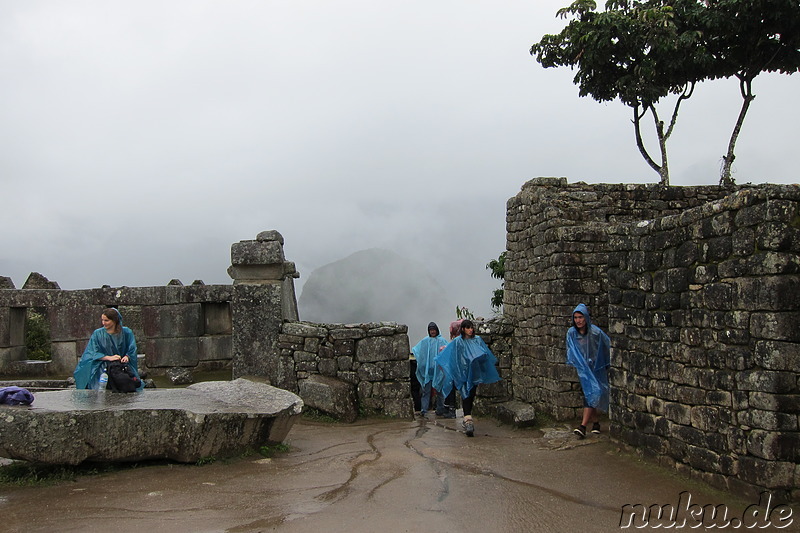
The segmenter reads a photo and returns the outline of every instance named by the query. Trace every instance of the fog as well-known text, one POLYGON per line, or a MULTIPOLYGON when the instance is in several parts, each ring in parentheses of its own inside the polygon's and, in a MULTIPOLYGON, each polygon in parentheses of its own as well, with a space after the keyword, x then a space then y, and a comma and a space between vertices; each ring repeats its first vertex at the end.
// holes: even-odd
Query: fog
MULTIPOLYGON (((297 263, 299 292, 312 271, 362 250, 383 248, 424 266, 450 301, 489 317, 491 292, 499 284, 484 267, 505 249, 505 204, 530 177, 563 175, 572 181, 645 183, 659 180, 635 148, 629 110, 618 102, 601 104, 579 96, 568 69, 543 69, 529 54, 530 45, 565 25, 554 13, 569 1, 304 1, 230 1, 0 0, 0 272, 20 287, 32 270, 67 288, 162 285, 176 277, 184 282, 229 283, 230 245, 272 228, 284 234, 286 259, 297 263)), ((797 170, 791 157, 798 137, 800 76, 760 75, 754 82, 755 99, 739 139, 734 175, 738 182, 797 183, 797 170)), ((741 102, 735 79, 701 84, 683 108, 669 147, 673 185, 714 184, 741 102)))

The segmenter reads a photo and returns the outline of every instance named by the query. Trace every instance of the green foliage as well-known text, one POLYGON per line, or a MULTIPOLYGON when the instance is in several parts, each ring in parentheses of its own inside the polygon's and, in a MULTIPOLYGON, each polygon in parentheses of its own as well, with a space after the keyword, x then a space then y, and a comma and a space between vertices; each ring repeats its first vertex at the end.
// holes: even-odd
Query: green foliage
POLYGON ((456 313, 457 319, 465 319, 474 320, 475 318, 473 314, 467 307, 463 306, 456 306, 456 313))
POLYGON ((216 458, 212 456, 207 456, 209 457, 203 457, 199 459, 195 462, 196 466, 204 466, 216 462, 216 458))
POLYGON ((263 456, 269 458, 274 456, 279 453, 286 453, 291 449, 288 445, 281 443, 277 443, 279 444, 261 446, 259 449, 259 453, 263 456))
POLYGON ((46 315, 34 309, 27 309, 25 336, 25 342, 27 354, 27 358, 33 360, 51 360, 51 341, 50 336, 49 323, 46 315))
POLYGON ((543 67, 569 66, 577 71, 574 80, 581 96, 590 96, 600 102, 618 99, 633 110, 637 146, 645 160, 660 175, 662 184, 669 185, 666 143, 674 128, 681 103, 690 97, 697 82, 737 76, 744 102, 728 146, 722 178, 729 180, 734 144, 752 98, 751 81, 761 72, 796 73, 800 67, 800 4, 795 0, 612 0, 605 2, 605 11, 596 11, 597 3, 591 0, 578 0, 557 12, 557 16, 571 20, 559 34, 545 36, 529 50, 543 67), (648 153, 641 136, 641 119, 648 113, 653 119, 661 156, 658 164, 648 153), (669 95, 677 96, 667 128, 657 113, 656 104, 669 95))
MULTIPOLYGON (((505 269, 506 251, 503 251, 497 258, 492 260, 486 265, 486 269, 491 271, 491 276, 496 279, 504 280, 505 274, 505 269)), ((504 281, 500 288, 493 291, 491 302, 492 307, 495 311, 499 311, 503 304, 504 288, 504 281)))

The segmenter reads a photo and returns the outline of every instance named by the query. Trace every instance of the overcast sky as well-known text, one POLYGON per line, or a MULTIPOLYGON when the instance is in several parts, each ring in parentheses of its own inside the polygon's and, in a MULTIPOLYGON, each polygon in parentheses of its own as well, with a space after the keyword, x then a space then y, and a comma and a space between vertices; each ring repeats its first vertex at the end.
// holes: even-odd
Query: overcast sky
MULTIPOLYGON (((386 248, 424 263, 454 301, 488 317, 491 291, 496 285, 484 265, 505 249, 505 204, 530 177, 564 176, 575 182, 657 182, 658 176, 646 165, 635 147, 629 109, 617 102, 601 104, 578 95, 569 69, 543 69, 528 52, 544 33, 556 33, 566 24, 554 14, 570 0, 487 1, 151 0, 0 1, 0 275, 10 276, 19 289, 33 270, 68 288, 163 285, 175 277, 185 282, 229 283, 230 245, 272 228, 284 234, 286 258, 296 263, 303 282, 314 269, 366 248, 386 248)), ((755 99, 737 145, 734 175, 738 182, 797 183, 800 76, 762 75, 754 82, 755 99)), ((742 101, 735 79, 700 85, 684 107, 669 146, 673 185, 717 184, 721 160, 742 101)))

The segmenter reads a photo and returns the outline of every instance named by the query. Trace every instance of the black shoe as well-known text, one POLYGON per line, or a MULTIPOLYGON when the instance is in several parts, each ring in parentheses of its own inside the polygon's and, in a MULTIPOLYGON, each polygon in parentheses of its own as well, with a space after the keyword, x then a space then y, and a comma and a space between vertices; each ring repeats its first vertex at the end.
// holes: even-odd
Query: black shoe
POLYGON ((591 432, 594 434, 599 434, 601 433, 600 424, 597 422, 595 422, 592 427, 592 428, 591 432))
POLYGON ((437 417, 439 417, 447 419, 452 419, 456 418, 456 414, 453 410, 445 409, 443 410, 437 410, 436 413, 437 417))
POLYGON ((581 439, 585 438, 586 434, 586 428, 584 425, 580 425, 572 431, 575 434, 581 439))
POLYGON ((473 437, 474 435, 474 425, 472 421, 473 420, 465 420, 462 425, 464 430, 467 437, 473 437))

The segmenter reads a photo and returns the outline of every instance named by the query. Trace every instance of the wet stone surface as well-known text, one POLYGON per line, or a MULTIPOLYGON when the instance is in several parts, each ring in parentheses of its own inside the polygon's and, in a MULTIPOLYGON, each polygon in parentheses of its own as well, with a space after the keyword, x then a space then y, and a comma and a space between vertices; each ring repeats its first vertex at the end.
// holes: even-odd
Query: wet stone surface
POLYGON ((282 531, 289 532, 459 531, 463 532, 582 531, 618 531, 622 506, 629 504, 677 504, 681 492, 690 491, 695 503, 725 504, 738 514, 749 503, 675 475, 623 452, 604 434, 577 440, 567 425, 541 429, 517 429, 478 417, 475 422, 475 438, 467 438, 459 429, 461 420, 414 419, 410 420, 360 420, 353 424, 328 424, 298 420, 286 440, 290 450, 267 459, 257 455, 201 466, 171 464, 150 466, 91 477, 53 487, 0 488, 0 508, 5 532, 85 531, 113 518, 115 531, 226 532, 282 531), (47 503, 47 513, 41 513, 42 501, 47 503))
POLYGON ((303 401, 292 393, 260 383, 240 379, 230 382, 202 382, 183 389, 152 389, 128 394, 76 389, 37 393, 32 406, 0 406, 0 457, 55 464, 78 464, 84 461, 119 462, 158 459, 192 462, 211 456, 227 457, 264 444, 282 442, 301 411, 303 401))

